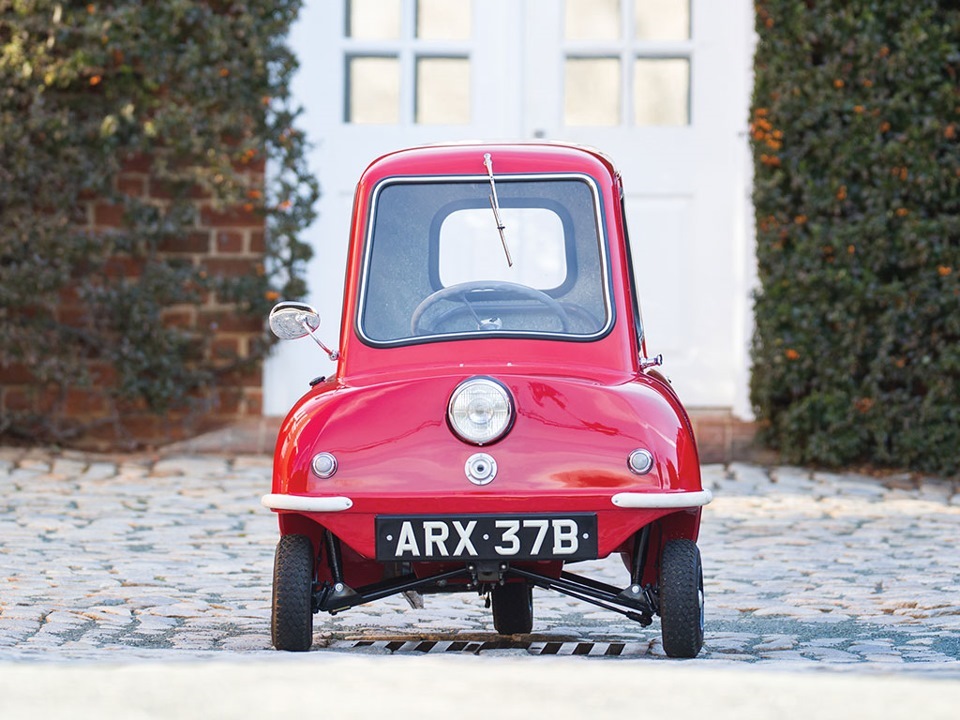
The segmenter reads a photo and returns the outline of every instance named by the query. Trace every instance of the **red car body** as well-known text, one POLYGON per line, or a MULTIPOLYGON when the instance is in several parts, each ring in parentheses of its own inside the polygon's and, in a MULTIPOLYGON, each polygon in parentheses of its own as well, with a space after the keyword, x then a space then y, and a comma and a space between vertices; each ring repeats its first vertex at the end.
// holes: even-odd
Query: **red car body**
MULTIPOLYGON (((696 546, 701 510, 711 494, 702 488, 696 444, 687 414, 669 383, 647 357, 625 225, 621 179, 611 161, 596 151, 574 146, 542 143, 445 145, 410 149, 383 156, 368 166, 357 185, 347 267, 340 341, 335 375, 314 385, 292 408, 281 427, 276 448, 272 491, 263 502, 278 513, 281 537, 300 537, 296 550, 278 551, 277 569, 290 564, 309 566, 274 580, 274 643, 284 649, 308 649, 311 630, 297 604, 334 612, 396 592, 461 590, 493 594, 497 630, 529 632, 529 586, 547 587, 623 613, 646 624, 663 609, 663 551, 673 540, 683 582, 681 604, 697 603, 699 628, 677 626, 683 642, 664 643, 669 655, 694 656, 702 643, 702 578, 696 546), (451 396, 463 384, 482 379, 464 423, 486 422, 502 394, 510 412, 501 436, 476 443, 458 433, 451 396), (630 587, 620 590, 565 572, 572 542, 576 561, 621 554, 631 576, 630 587), (536 277, 543 288, 484 278, 482 265, 499 277, 536 277), (480 537, 465 536, 467 527, 506 533, 477 551, 480 537), (475 225, 488 250, 457 244, 475 225), (513 266, 509 243, 519 243, 518 267, 513 266), (461 247, 481 262, 457 259, 461 247), (443 275, 469 281, 445 284, 443 275), (376 283, 398 283, 381 293, 376 283)), ((311 309, 287 302, 308 334, 311 309)))

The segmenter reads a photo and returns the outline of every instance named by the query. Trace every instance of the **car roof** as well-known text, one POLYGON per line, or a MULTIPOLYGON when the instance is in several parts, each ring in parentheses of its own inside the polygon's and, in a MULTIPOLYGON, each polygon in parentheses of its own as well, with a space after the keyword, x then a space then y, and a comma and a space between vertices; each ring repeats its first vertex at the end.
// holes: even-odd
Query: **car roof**
POLYGON ((565 143, 540 141, 532 142, 491 142, 469 141, 465 142, 424 145, 387 153, 370 163, 363 175, 363 181, 374 183, 386 177, 410 175, 422 176, 461 174, 485 174, 484 155, 490 153, 494 174, 576 172, 589 173, 599 180, 605 176, 614 179, 619 175, 612 160, 600 151, 587 146, 565 143))

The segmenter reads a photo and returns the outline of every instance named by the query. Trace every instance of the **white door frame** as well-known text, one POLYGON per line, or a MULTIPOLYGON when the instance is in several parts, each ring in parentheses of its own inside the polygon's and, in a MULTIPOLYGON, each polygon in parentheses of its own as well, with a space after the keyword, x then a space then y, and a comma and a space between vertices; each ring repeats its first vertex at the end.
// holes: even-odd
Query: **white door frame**
MULTIPOLYGON (((343 37, 345 2, 307 1, 289 39, 302 64, 291 90, 306 108, 299 124, 315 144, 309 162, 322 183, 318 221, 302 235, 316 250, 307 270, 309 301, 322 312, 321 337, 330 345, 338 345, 346 250, 354 185, 364 167, 378 155, 401 147, 447 140, 544 138, 582 142, 610 153, 624 176, 631 235, 651 353, 665 353, 666 367, 687 406, 731 409, 740 417, 748 417, 749 342, 752 331, 751 291, 755 283, 750 157, 746 131, 752 74, 753 10, 749 0, 692 0, 691 79, 691 126, 676 128, 572 128, 563 126, 563 19, 559 0, 476 0, 472 1, 474 37, 468 48, 472 63, 472 124, 459 126, 416 125, 407 109, 397 125, 352 125, 344 122, 345 83, 344 54, 376 50, 379 45, 343 37)), ((333 373, 333 365, 310 343, 282 343, 265 364, 264 413, 281 416, 303 392, 309 379, 333 373)), ((410 40, 400 40, 387 47, 408 59, 418 50, 410 40)), ((406 73, 401 89, 401 108, 411 108, 412 76, 406 73)), ((402 0, 409 24, 414 0, 402 0)))

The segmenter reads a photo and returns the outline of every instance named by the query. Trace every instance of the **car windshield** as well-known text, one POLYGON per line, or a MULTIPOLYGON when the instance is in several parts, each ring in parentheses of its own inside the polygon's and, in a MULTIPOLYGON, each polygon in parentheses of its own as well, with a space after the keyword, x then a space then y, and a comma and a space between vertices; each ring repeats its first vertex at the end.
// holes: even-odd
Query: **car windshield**
POLYGON ((364 340, 377 345, 452 338, 499 336, 550 336, 581 340, 601 337, 611 324, 608 284, 596 186, 586 175, 528 177, 506 176, 496 178, 495 188, 489 179, 391 179, 376 188, 367 239, 358 326, 364 340))

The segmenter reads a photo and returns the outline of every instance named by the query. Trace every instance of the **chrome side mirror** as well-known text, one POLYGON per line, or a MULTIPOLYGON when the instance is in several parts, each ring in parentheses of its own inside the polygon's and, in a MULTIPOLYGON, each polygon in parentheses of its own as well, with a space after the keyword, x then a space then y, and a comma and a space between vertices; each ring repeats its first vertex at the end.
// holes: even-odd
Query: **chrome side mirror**
POLYGON ((284 340, 295 340, 309 335, 321 348, 328 356, 330 360, 335 361, 339 358, 339 352, 328 348, 315 333, 320 324, 319 314, 309 305, 302 303, 290 301, 286 301, 277 304, 271 311, 269 318, 270 328, 277 337, 284 340))
POLYGON ((302 303, 288 301, 277 304, 272 310, 269 316, 269 322, 271 330, 278 338, 286 340, 293 340, 302 338, 319 328, 320 320, 318 313, 310 306, 302 303))

